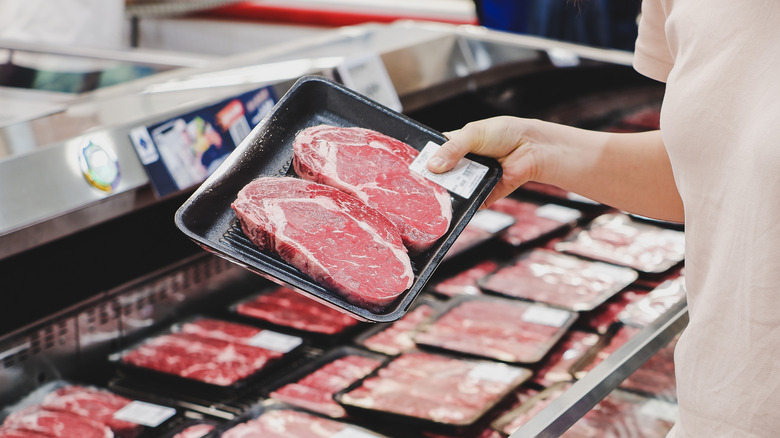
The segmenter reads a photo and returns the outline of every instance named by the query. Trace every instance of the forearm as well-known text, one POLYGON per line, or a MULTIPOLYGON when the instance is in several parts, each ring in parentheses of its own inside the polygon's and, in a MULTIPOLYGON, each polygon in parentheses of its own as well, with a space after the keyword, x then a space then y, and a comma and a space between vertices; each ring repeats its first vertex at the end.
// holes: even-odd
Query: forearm
POLYGON ((435 172, 442 172, 452 168, 459 159, 469 152, 496 158, 503 166, 503 176, 486 201, 486 206, 508 194, 527 181, 535 181, 551 184, 626 211, 663 220, 682 222, 684 217, 682 202, 675 184, 668 156, 659 132, 633 133, 610 133, 585 130, 543 121, 503 116, 470 123, 459 130, 447 134, 449 139, 428 163, 428 168, 435 172))
POLYGON ((552 184, 622 210, 654 218, 678 222, 684 222, 683 204, 673 178, 671 165, 659 131, 640 133, 610 133, 589 131, 556 125, 547 131, 559 148, 550 148, 550 154, 542 154, 543 160, 535 179, 541 182, 552 184))

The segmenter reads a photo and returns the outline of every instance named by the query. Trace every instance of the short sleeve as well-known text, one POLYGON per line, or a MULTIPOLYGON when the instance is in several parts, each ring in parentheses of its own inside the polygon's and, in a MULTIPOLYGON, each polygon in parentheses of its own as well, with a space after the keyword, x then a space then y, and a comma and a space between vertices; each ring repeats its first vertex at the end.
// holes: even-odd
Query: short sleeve
POLYGON ((669 48, 665 31, 666 15, 663 7, 662 0, 643 0, 633 63, 636 70, 640 73, 653 79, 665 82, 672 67, 674 60, 669 48))

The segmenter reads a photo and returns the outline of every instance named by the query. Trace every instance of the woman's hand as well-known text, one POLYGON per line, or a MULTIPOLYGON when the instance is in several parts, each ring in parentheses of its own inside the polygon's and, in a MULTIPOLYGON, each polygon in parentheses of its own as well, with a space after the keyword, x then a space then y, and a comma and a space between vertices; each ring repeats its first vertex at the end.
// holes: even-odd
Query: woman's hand
POLYGON ((468 152, 497 159, 503 168, 503 176, 485 202, 484 207, 490 206, 495 201, 507 195, 529 180, 538 180, 542 169, 543 153, 552 151, 549 141, 539 128, 547 123, 538 121, 505 116, 501 116, 469 123, 460 130, 444 133, 448 139, 427 163, 428 169, 436 174, 452 169, 468 152))

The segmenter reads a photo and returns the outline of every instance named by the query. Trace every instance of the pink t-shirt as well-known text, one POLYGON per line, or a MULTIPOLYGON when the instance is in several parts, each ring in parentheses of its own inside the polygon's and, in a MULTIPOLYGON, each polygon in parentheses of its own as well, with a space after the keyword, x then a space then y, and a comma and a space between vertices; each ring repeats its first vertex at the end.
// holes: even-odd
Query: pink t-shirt
POLYGON ((671 437, 780 437, 780 0, 644 0, 634 64, 639 72, 667 83, 661 118, 661 130, 672 164, 675 179, 684 203, 686 224, 686 269, 690 322, 680 341, 675 354, 680 416, 671 437))

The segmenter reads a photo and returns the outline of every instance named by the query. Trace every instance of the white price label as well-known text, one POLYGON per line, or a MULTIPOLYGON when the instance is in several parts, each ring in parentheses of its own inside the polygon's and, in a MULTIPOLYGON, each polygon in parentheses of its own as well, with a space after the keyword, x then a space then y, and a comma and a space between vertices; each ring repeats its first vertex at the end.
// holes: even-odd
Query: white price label
POLYGON ((561 327, 568 321, 571 316, 570 312, 564 310, 541 306, 536 305, 532 305, 522 314, 522 321, 555 327, 561 327))
POLYGON ((677 405, 661 400, 655 399, 651 399, 644 403, 640 410, 640 414, 673 423, 677 421, 679 411, 677 405))
POLYGON ((469 224, 491 233, 496 233, 514 224, 515 220, 513 216, 503 213, 488 209, 477 211, 469 223, 469 224))
POLYGON ((465 158, 462 158, 452 170, 441 174, 434 174, 427 169, 426 164, 430 158, 440 146, 433 142, 429 142, 410 165, 409 169, 444 187, 448 190, 459 195, 464 198, 469 198, 477 187, 480 182, 487 173, 489 167, 465 158))
POLYGON ((345 428, 331 436, 331 438, 377 438, 378 435, 347 426, 345 428))
POLYGON ((176 409, 168 407, 140 401, 132 401, 114 413, 114 419, 125 421, 154 428, 158 426, 176 414, 176 409))
POLYGON ((340 77, 345 86, 396 111, 402 111, 402 105, 382 59, 378 54, 372 52, 346 58, 337 68, 340 77))
POLYGON ((570 208, 553 204, 547 204, 539 207, 534 213, 539 217, 550 219, 562 223, 569 223, 581 218, 581 212, 575 209, 570 208))
POLYGON ((302 342, 301 338, 267 330, 263 330, 256 335, 249 339, 248 344, 254 346, 277 352, 286 353, 299 346, 302 342))
POLYGON ((523 372, 523 370, 506 365, 497 363, 482 363, 473 368, 468 374, 469 377, 477 379, 509 384, 513 382, 521 376, 523 372))

